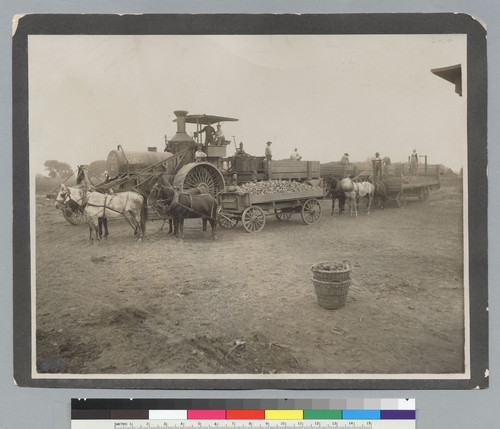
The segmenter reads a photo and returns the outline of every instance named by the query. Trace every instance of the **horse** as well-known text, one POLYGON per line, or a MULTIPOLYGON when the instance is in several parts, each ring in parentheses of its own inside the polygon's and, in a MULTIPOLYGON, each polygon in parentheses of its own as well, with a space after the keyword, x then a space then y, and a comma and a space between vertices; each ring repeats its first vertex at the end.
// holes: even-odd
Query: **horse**
POLYGON ((337 190, 338 183, 339 181, 332 175, 330 174, 325 177, 325 181, 327 192, 326 196, 331 196, 332 200, 332 210, 331 215, 333 215, 335 206, 335 200, 338 200, 339 212, 339 216, 343 213, 345 209, 345 203, 346 199, 345 195, 341 190, 337 190))
MULTIPOLYGON (((156 210, 159 216, 163 218, 168 218, 169 224, 169 229, 168 234, 170 235, 174 233, 173 223, 173 219, 170 212, 170 207, 167 202, 163 197, 161 188, 162 186, 171 187, 166 181, 162 184, 157 182, 151 189, 148 197, 147 198, 148 205, 156 210)), ((193 195, 201 195, 202 191, 197 188, 193 188, 183 191, 186 193, 193 195)), ((206 219, 203 226, 203 231, 206 231, 206 219)), ((163 179, 159 179, 160 182, 163 179)))
POLYGON ((145 229, 147 217, 147 206, 146 199, 134 191, 126 191, 114 194, 104 194, 97 192, 91 192, 87 194, 87 202, 84 208, 84 213, 89 222, 90 242, 93 242, 93 232, 95 232, 96 240, 100 240, 98 233, 98 218, 117 217, 123 216, 132 227, 139 241, 145 236, 145 229))
POLYGON ((105 238, 108 235, 107 224, 107 217, 117 217, 121 215, 129 222, 134 229, 134 235, 138 235, 141 240, 145 233, 145 223, 147 219, 147 207, 144 198, 135 192, 125 192, 114 194, 104 194, 97 192, 89 192, 85 188, 75 187, 66 187, 63 183, 56 199, 55 207, 60 209, 71 201, 77 204, 89 222, 90 237, 88 241, 93 242, 93 231, 98 242, 102 236, 102 225, 105 229, 105 238))
POLYGON ((339 181, 336 189, 343 192, 349 201, 350 209, 350 215, 352 215, 354 207, 355 216, 358 217, 357 204, 357 198, 368 198, 367 210, 369 216, 371 207, 375 193, 375 186, 371 183, 366 181, 360 182, 355 182, 349 178, 344 178, 339 181))
MULTIPOLYGON (((63 183, 59 192, 56 199, 55 207, 63 211, 68 204, 72 204, 75 210, 81 210, 83 213, 83 209, 86 199, 87 189, 81 186, 71 187, 66 187, 63 183)), ((109 234, 107 218, 103 217, 98 217, 98 229, 100 238, 107 238, 109 234), (104 228, 104 234, 102 233, 104 228)))
POLYGON ((217 200, 209 194, 201 194, 199 190, 180 191, 179 189, 157 183, 152 189, 148 198, 148 203, 154 207, 160 205, 164 207, 163 211, 173 219, 174 227, 174 234, 178 239, 183 240, 184 236, 183 227, 185 218, 202 218, 204 232, 207 228, 207 221, 210 222, 213 240, 216 240, 217 213, 218 205, 217 200))

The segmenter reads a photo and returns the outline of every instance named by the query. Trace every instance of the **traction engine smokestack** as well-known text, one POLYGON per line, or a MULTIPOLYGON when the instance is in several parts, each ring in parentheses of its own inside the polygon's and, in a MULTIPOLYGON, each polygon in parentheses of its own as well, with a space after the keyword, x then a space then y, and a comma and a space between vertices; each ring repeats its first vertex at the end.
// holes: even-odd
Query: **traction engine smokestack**
POLYGON ((177 127, 177 131, 174 137, 170 141, 193 142, 194 142, 192 138, 186 133, 186 117, 189 111, 178 110, 173 112, 176 116, 177 127))
POLYGON ((176 116, 177 127, 177 131, 175 135, 169 140, 167 148, 169 152, 176 153, 183 150, 188 147, 194 147, 195 143, 193 139, 186 133, 186 117, 189 111, 182 110, 173 111, 176 116))

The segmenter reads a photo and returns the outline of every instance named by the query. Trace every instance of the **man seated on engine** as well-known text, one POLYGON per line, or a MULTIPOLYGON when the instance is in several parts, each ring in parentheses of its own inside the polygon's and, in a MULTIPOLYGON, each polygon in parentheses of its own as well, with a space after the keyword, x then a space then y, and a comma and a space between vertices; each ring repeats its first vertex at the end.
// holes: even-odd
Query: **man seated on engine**
POLYGON ((207 156, 202 150, 202 145, 198 145, 195 154, 195 161, 198 162, 204 162, 207 156))

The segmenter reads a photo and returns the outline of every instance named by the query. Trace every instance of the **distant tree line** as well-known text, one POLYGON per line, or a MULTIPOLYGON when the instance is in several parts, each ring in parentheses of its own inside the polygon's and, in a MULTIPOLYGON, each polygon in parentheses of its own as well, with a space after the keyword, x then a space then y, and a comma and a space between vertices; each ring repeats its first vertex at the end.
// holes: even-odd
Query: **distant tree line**
MULTIPOLYGON (((47 160, 44 164, 45 169, 49 177, 54 178, 58 178, 65 179, 71 176, 74 172, 70 165, 66 163, 55 160, 47 160)), ((98 160, 91 163, 87 167, 87 168, 91 176, 101 177, 106 169, 106 160, 98 160)))
POLYGON ((55 178, 59 177, 64 179, 70 177, 73 173, 72 168, 66 163, 55 160, 47 160, 44 164, 45 169, 48 170, 48 177, 55 178))

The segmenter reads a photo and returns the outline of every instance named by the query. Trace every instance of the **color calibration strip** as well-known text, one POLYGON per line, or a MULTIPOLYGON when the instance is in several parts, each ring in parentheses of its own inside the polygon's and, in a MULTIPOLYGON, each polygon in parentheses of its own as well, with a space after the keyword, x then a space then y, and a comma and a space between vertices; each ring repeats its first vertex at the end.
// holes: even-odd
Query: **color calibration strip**
POLYGON ((203 429, 218 429, 225 427, 238 429, 259 427, 270 428, 323 429, 321 428, 415 429, 415 399, 398 399, 390 398, 386 399, 277 400, 182 400, 136 399, 129 400, 113 399, 72 399, 72 429, 139 429, 143 428, 176 429, 198 428, 203 429))

